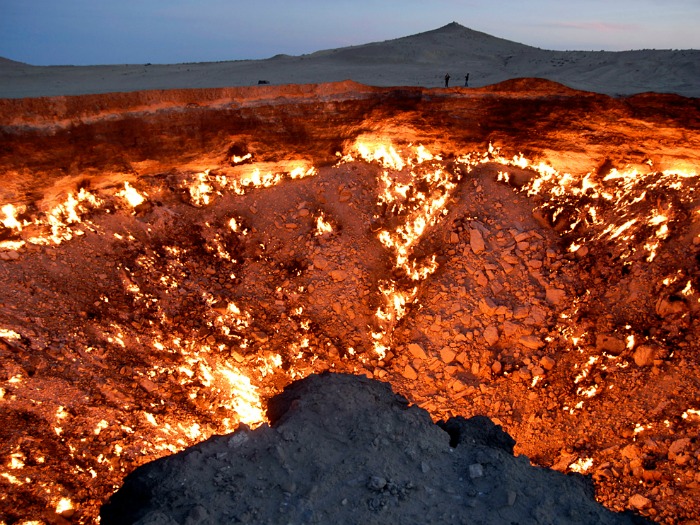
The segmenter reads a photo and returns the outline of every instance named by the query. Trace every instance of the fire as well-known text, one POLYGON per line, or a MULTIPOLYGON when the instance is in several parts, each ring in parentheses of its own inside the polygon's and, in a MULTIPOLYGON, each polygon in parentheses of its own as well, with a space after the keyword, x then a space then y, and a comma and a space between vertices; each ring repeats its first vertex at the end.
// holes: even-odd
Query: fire
POLYGON ((224 368, 219 371, 227 379, 230 384, 233 400, 232 405, 235 412, 239 415, 240 421, 254 428, 260 425, 266 420, 265 415, 261 406, 261 400, 256 388, 252 385, 250 379, 239 371, 232 369, 224 368))
POLYGON ((581 474, 585 474, 592 468, 594 463, 592 458, 579 458, 573 463, 569 465, 569 469, 574 472, 581 474))
POLYGON ((587 388, 579 387, 577 390, 577 395, 584 397, 588 397, 591 398, 595 396, 598 392, 598 388, 597 384, 587 388))
POLYGON ((298 166, 293 168, 289 174, 291 179, 299 179, 314 176, 318 174, 318 172, 315 167, 298 166))
MULTIPOLYGON (((501 155, 500 149, 489 145, 488 152, 480 155, 473 153, 463 156, 460 160, 471 165, 489 162, 531 171, 537 174, 521 189, 529 195, 541 195, 549 192, 550 200, 543 207, 552 211, 552 221, 557 222, 558 216, 567 208, 574 208, 580 213, 563 232, 573 232, 583 222, 597 225, 601 223, 601 210, 607 210, 610 217, 624 217, 636 208, 644 207, 649 191, 656 189, 680 190, 692 180, 698 178, 698 173, 683 167, 656 172, 642 172, 633 167, 621 170, 613 168, 598 182, 594 182, 594 174, 589 173, 580 178, 567 173, 561 173, 553 167, 543 162, 534 162, 519 154, 510 158, 501 155), (591 202, 582 206, 580 200, 583 196, 591 202)), ((644 224, 657 228, 652 236, 648 236, 641 244, 647 252, 647 262, 654 261, 662 242, 671 234, 671 207, 665 208, 648 206, 648 219, 631 218, 621 224, 616 224, 611 220, 606 229, 595 238, 581 237, 572 244, 572 252, 577 251, 573 248, 592 240, 604 240, 628 243, 644 234, 644 224)), ((508 182, 510 178, 509 173, 500 171, 497 179, 508 182)), ((629 257, 632 251, 620 246, 623 258, 629 257)))
POLYGON ((131 207, 134 208, 144 203, 146 199, 134 188, 126 181, 124 184, 124 189, 116 194, 119 198, 120 197, 124 198, 131 207))
POLYGON ((700 421, 700 410, 690 408, 683 412, 682 417, 682 418, 686 420, 689 419, 697 421, 700 421))
POLYGON ((20 340, 22 336, 13 330, 8 329, 0 328, 0 337, 1 337, 7 340, 20 340))
POLYGON ((6 228, 13 229, 22 230, 22 224, 17 220, 16 216, 18 212, 17 208, 11 204, 4 204, 0 209, 3 213, 5 215, 5 219, 0 220, 0 221, 4 226, 6 228))
POLYGON ((186 187, 189 193, 191 201, 194 206, 200 207, 205 206, 211 203, 214 190, 210 180, 209 171, 207 171, 194 175, 193 179, 186 187))
POLYGON ((248 153, 242 156, 237 156, 235 155, 231 157, 231 162, 234 164, 239 164, 252 159, 252 153, 248 153))
POLYGON ((631 219, 633 220, 628 221, 620 226, 612 230, 612 225, 610 229, 612 232, 609 238, 612 240, 618 237, 636 223, 638 221, 635 219, 631 219))
POLYGON ((273 164, 268 170, 260 165, 251 165, 239 166, 232 176, 230 181, 226 178, 218 178, 220 190, 228 189, 239 195, 244 195, 249 191, 254 189, 269 188, 277 185, 286 180, 296 180, 314 176, 318 174, 318 170, 313 166, 305 162, 297 160, 273 164))
POLYGON ((248 234, 248 230, 244 228, 237 218, 233 217, 229 220, 228 224, 232 232, 237 233, 241 233, 242 235, 246 235, 248 234))
MULTIPOLYGON (((240 183, 242 187, 247 187, 251 186, 256 188, 265 187, 270 187, 277 184, 281 181, 282 177, 279 173, 274 174, 269 172, 264 175, 259 168, 254 168, 252 172, 247 176, 241 179, 240 183)), ((239 192, 243 193, 242 188, 239 192)))
POLYGON ((10 462, 8 467, 15 470, 24 468, 26 458, 22 452, 14 452, 10 457, 10 462))
MULTIPOLYGON (((409 145, 404 152, 389 142, 361 136, 355 143, 350 154, 341 156, 341 163, 355 159, 353 153, 366 162, 379 164, 383 169, 378 177, 378 208, 402 218, 401 222, 392 230, 380 229, 377 234, 379 241, 393 254, 395 267, 403 272, 411 281, 418 282, 426 279, 438 268, 434 255, 423 261, 419 261, 413 257, 414 248, 429 229, 437 224, 447 212, 446 207, 461 175, 447 172, 441 164, 442 158, 432 153, 423 145, 409 145)), ((405 315, 406 306, 414 300, 418 291, 417 287, 402 291, 394 281, 380 283, 380 290, 385 303, 376 310, 376 317, 379 330, 372 332, 375 352, 380 358, 384 358, 390 348, 393 329, 398 321, 405 315)))
POLYGON ((0 477, 2 477, 8 481, 10 483, 14 485, 22 485, 25 483, 24 482, 15 476, 12 475, 6 472, 2 472, 4 473, 0 473, 0 477))
POLYGON ((333 228, 331 224, 325 221, 323 213, 316 218, 316 230, 315 235, 322 235, 326 233, 330 233, 333 232, 333 228))
POLYGON ((405 162, 401 155, 396 150, 392 144, 375 144, 373 147, 363 142, 359 141, 355 144, 355 148, 360 157, 367 162, 376 161, 386 168, 390 168, 394 170, 401 171, 405 166, 405 162))
MULTIPOLYGON (((273 277, 267 303, 247 302, 246 291, 237 284, 245 272, 237 266, 245 256, 262 261, 254 270, 268 271, 263 262, 274 252, 276 239, 262 236, 254 240, 255 255, 241 255, 227 241, 253 238, 260 233, 250 225, 258 203, 256 191, 319 174, 316 168, 298 159, 279 163, 247 163, 253 156, 231 157, 231 166, 174 174, 179 197, 200 210, 203 239, 196 247, 163 242, 157 250, 141 243, 137 231, 109 234, 109 241, 133 256, 115 268, 116 289, 95 290, 89 315, 108 315, 109 322, 88 321, 92 346, 70 345, 77 358, 102 362, 100 354, 122 355, 135 346, 157 354, 158 360, 120 367, 126 392, 107 393, 116 410, 97 416, 77 434, 73 404, 44 405, 55 417, 51 428, 69 444, 71 467, 93 478, 181 449, 216 433, 232 432, 240 423, 255 427, 265 422, 264 400, 288 381, 328 367, 323 354, 333 346, 314 337, 314 308, 323 309, 330 305, 305 302, 316 282, 294 281, 301 275, 273 277), (81 456, 79 440, 110 439, 121 431, 122 435, 91 462, 81 456), (111 309, 141 310, 140 316, 113 316, 111 309), (238 206, 238 196, 247 196, 240 208, 216 208, 215 203, 238 206), (130 395, 131 384, 142 395, 135 404, 130 395), (195 315, 201 322, 191 329, 189 322, 195 315)), ((633 240, 651 263, 680 224, 677 201, 659 202, 640 188, 684 187, 697 177, 696 173, 671 171, 645 173, 632 169, 613 170, 605 176, 593 173, 580 176, 558 171, 554 166, 518 155, 507 156, 491 145, 486 152, 472 152, 447 161, 421 144, 400 146, 387 140, 365 136, 338 155, 339 163, 368 162, 376 173, 373 234, 390 261, 391 271, 361 289, 359 297, 372 296, 369 322, 353 329, 367 331, 369 346, 352 341, 332 365, 380 377, 390 373, 396 327, 421 305, 425 281, 438 271, 438 258, 425 241, 447 217, 458 186, 477 166, 487 164, 503 183, 516 183, 519 169, 532 171, 532 179, 516 191, 536 197, 566 239, 570 259, 578 259, 601 245, 616 247, 624 255, 633 240)), ((91 222, 92 213, 104 206, 123 214, 147 201, 150 194, 123 181, 117 188, 69 193, 60 204, 29 219, 26 210, 7 204, 1 207, 0 223, 31 244, 59 244, 98 226, 91 222)), ((593 369, 602 370, 608 361, 601 356, 584 357, 590 333, 561 330, 565 343, 582 361, 572 374, 576 398, 565 409, 573 413, 613 386, 599 380, 593 369)), ((340 220, 315 210, 308 219, 309 246, 329 245, 341 237, 340 220)), ((32 462, 19 451, 5 457, 4 479, 19 486, 28 479, 22 471, 32 462)), ((469 363, 467 356, 447 358, 448 366, 479 377, 491 374, 488 363, 469 363)), ((26 372, 11 371, 0 394, 4 402, 32 380, 26 372)), ((665 283, 684 299, 698 294, 687 274, 668 277, 665 283)), ((547 384, 549 376, 533 357, 527 383, 534 394, 547 384)), ((9 324, 0 331, 0 338, 13 345, 24 340, 9 324)), ((473 389, 445 382, 445 388, 464 393, 490 389, 485 379, 473 389)), ((568 466, 572 470, 585 473, 593 467, 592 458, 582 458, 568 466)), ((628 354, 641 342, 639 335, 624 334, 628 354)), ((578 319, 576 300, 558 319, 578 319)), ((443 373, 438 357, 430 356, 430 372, 443 373)), ((474 341, 476 332, 454 334, 466 345, 474 341)), ((696 421, 700 412, 689 408, 682 417, 696 421)), ((610 368, 624 368, 630 364, 621 358, 610 368)), ((65 497, 64 510, 69 512, 74 504, 65 497)), ((555 346, 557 338, 549 335, 542 339, 555 346)), ((503 378, 515 376, 510 367, 502 372, 503 378)))
POLYGON ((74 510, 72 501, 68 498, 64 498, 66 497, 60 499, 56 505, 55 513, 62 515, 68 511, 74 510))
POLYGON ((97 425, 93 432, 96 435, 100 435, 101 431, 107 428, 108 428, 109 424, 106 420, 102 419, 97 425))

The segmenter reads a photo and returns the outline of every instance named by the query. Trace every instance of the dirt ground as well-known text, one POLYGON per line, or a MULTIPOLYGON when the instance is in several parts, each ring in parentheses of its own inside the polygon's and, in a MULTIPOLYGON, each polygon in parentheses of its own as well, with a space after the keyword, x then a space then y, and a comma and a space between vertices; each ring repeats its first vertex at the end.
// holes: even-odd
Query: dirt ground
POLYGON ((698 355, 700 296, 700 180, 695 171, 601 165, 594 173, 572 174, 496 150, 441 152, 450 134, 430 138, 434 146, 392 141, 387 127, 344 142, 334 162, 315 165, 284 152, 262 158, 245 149, 227 151, 225 168, 202 171, 180 164, 145 176, 124 168, 122 177, 92 171, 39 181, 40 190, 0 211, 0 422, 0 522, 92 523, 102 505, 134 468, 218 434, 230 433, 242 422, 254 426, 264 421, 265 402, 293 380, 328 370, 378 378, 441 421, 454 416, 488 415, 517 441, 515 451, 538 465, 592 475, 598 501, 615 512, 628 509, 662 523, 696 523, 700 498, 700 375, 698 355))

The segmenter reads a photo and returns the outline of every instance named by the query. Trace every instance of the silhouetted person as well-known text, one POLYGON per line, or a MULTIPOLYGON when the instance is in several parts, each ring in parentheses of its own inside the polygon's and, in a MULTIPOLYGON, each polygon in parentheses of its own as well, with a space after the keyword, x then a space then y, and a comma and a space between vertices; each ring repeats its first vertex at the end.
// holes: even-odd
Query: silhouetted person
POLYGON ((465 87, 468 87, 469 78, 469 74, 468 73, 465 77, 465 87))
POLYGON ((447 73, 444 78, 445 82, 445 88, 447 88, 449 84, 449 81, 450 77, 449 73, 447 73))

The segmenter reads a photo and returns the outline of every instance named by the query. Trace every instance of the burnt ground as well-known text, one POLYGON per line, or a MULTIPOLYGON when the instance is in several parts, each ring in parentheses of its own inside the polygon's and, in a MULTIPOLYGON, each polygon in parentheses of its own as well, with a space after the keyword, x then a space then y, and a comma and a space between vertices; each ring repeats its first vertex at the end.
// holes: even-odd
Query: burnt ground
POLYGON ((198 109, 186 106, 169 121, 163 109, 122 120, 93 100, 35 101, 19 101, 28 123, 4 130, 4 174, 0 262, 0 393, 1 521, 93 522, 101 506, 135 467, 245 424, 260 424, 266 401, 295 379, 328 370, 380 378, 437 420, 485 414, 517 440, 515 451, 540 466, 592 475, 598 501, 613 511, 630 510, 664 524, 697 521, 700 404, 698 346, 700 291, 700 204, 698 200, 696 102, 679 98, 618 100, 520 83, 512 93, 501 87, 472 98, 458 94, 433 101, 431 93, 368 93, 349 85, 354 101, 328 100, 329 87, 308 96, 319 104, 305 121, 293 94, 256 112, 241 101, 234 136, 224 130, 225 117, 207 124, 198 109), (56 126, 47 115, 63 106, 107 112, 105 117, 71 114, 69 127, 56 126), (434 111, 445 105, 456 120, 470 115, 469 125, 437 127, 434 111), (502 153, 487 146, 501 136, 502 153))

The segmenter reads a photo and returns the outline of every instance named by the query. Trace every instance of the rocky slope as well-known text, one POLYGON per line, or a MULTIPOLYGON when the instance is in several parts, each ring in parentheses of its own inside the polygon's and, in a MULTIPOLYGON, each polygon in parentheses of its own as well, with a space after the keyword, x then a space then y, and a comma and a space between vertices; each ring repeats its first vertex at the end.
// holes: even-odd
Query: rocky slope
POLYGON ((100 506, 135 467, 245 424, 263 423, 265 401, 296 379, 327 370, 378 377, 439 420, 485 414, 517 440, 516 451, 541 466, 593 475, 597 500, 613 511, 631 510, 667 524, 697 520, 700 395, 698 356, 700 209, 699 196, 700 112, 697 99, 666 95, 643 95, 619 99, 575 91, 544 81, 520 80, 480 89, 371 88, 355 84, 165 91, 44 99, 1 100, 0 153, 0 458, 0 521, 93 522, 100 506))
POLYGON ((329 374, 309 377, 294 383, 269 401, 268 416, 270 424, 252 431, 244 427, 230 435, 214 437, 183 452, 140 467, 126 478, 124 485, 100 511, 103 525, 152 524, 211 524, 228 522, 282 524, 295 523, 422 524, 426 523, 613 524, 647 523, 631 515, 615 515, 594 501, 593 488, 581 475, 567 475, 531 466, 526 456, 513 457, 513 439, 486 418, 453 418, 437 427, 427 412, 411 405, 382 383, 359 376, 329 374))

